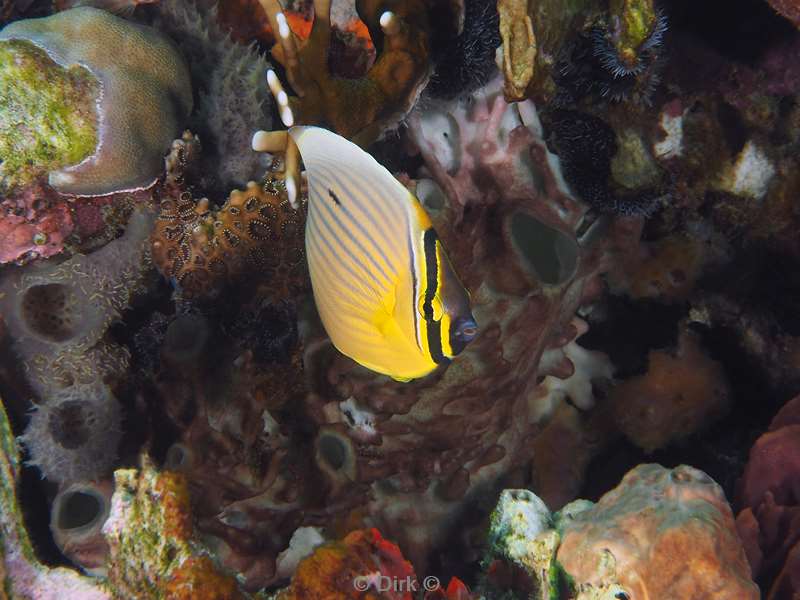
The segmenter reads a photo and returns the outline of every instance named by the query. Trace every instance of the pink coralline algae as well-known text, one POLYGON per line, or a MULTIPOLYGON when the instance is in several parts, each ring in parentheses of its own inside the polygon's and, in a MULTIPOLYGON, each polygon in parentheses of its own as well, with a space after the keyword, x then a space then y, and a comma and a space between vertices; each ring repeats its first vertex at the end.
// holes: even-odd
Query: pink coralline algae
POLYGON ((754 575, 773 581, 769 586, 768 600, 794 599, 800 591, 800 395, 784 406, 773 420, 767 432, 758 439, 751 450, 749 461, 739 485, 739 503, 743 508, 737 517, 737 528, 743 540, 754 575))
POLYGON ((49 257, 61 253, 65 241, 74 229, 74 223, 68 202, 47 186, 37 183, 13 194, 0 202, 0 264, 12 262, 24 262, 37 257, 49 257))

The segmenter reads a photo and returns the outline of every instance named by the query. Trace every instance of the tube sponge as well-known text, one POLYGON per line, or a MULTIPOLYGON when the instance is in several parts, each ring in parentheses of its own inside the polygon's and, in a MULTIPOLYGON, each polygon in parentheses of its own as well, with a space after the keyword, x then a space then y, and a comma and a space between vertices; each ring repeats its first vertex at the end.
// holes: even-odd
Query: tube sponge
MULTIPOLYGON (((180 54, 168 39, 153 29, 124 20, 105 11, 89 7, 79 7, 44 18, 17 21, 0 30, 0 40, 26 40, 46 52, 50 58, 63 68, 83 66, 100 82, 100 92, 96 102, 98 121, 98 143, 93 153, 79 163, 50 173, 49 183, 61 192, 80 195, 97 195, 145 187, 153 183, 162 170, 162 160, 173 139, 179 136, 183 123, 191 110, 193 101, 189 72, 180 54)), ((24 135, 13 131, 9 135, 24 135)))
POLYGON ((0 280, 0 312, 13 342, 13 349, 26 366, 30 385, 43 397, 47 397, 50 389, 99 380, 112 372, 124 371, 127 365, 127 353, 123 348, 105 343, 104 337, 111 323, 118 319, 149 270, 149 238, 155 217, 148 209, 138 209, 133 212, 124 235, 91 254, 75 256, 57 265, 32 266, 10 273, 0 280))
POLYGON ((112 467, 117 455, 117 449, 121 436, 121 406, 106 385, 99 384, 73 386, 55 393, 46 404, 40 405, 36 408, 21 440, 31 453, 28 464, 37 466, 45 478, 58 482, 80 480, 91 480, 102 476, 112 467))

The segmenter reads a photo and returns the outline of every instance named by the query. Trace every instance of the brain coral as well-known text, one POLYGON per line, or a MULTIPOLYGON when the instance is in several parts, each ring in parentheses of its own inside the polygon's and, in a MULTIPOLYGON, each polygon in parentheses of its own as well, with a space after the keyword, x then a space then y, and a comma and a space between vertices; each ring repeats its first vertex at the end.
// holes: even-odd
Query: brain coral
MULTIPOLYGON (((83 66, 98 80, 100 89, 97 101, 98 141, 93 153, 78 163, 50 172, 49 183, 61 192, 82 195, 98 195, 123 190, 145 187, 154 181, 162 169, 162 159, 193 106, 189 73, 182 58, 171 42, 153 29, 132 23, 99 9, 80 7, 44 18, 13 22, 0 32, 0 40, 25 40, 45 51, 50 58, 63 68, 83 66)), ((34 90, 13 86, 11 92, 22 97, 38 90, 36 85, 58 85, 49 80, 27 80, 34 90)), ((26 134, 24 129, 11 132, 11 138, 26 134)))

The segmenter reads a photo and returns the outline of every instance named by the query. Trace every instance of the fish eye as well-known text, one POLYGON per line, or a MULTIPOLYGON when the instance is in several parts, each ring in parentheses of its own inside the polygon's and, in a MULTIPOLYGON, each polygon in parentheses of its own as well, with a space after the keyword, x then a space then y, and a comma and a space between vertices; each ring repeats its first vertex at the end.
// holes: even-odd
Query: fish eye
POLYGON ((471 341, 478 334, 478 326, 474 319, 470 318, 466 318, 464 319, 459 319, 455 325, 455 334, 458 339, 467 342, 471 341))

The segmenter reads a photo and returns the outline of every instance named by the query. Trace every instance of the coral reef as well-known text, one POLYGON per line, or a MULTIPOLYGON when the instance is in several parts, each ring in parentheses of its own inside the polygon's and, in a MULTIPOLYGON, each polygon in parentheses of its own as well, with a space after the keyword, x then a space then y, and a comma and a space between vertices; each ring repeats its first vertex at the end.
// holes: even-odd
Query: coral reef
MULTIPOLYGON (((341 135, 361 145, 366 145, 378 138, 383 131, 395 124, 410 111, 430 76, 431 68, 428 55, 430 43, 429 7, 418 0, 358 3, 359 18, 366 24, 375 47, 379 50, 375 62, 360 79, 348 79, 332 76, 326 63, 331 35, 330 15, 331 0, 317 0, 314 4, 314 22, 307 41, 301 40, 292 32, 279 36, 280 43, 273 48, 273 56, 285 67, 288 81, 299 96, 289 98, 289 104, 297 122, 307 124, 325 124, 341 135)), ((261 0, 273 31, 281 31, 278 16, 283 11, 277 0, 261 0)), ((288 30, 284 16, 283 30, 288 30)))
POLYGON ((353 531, 342 540, 323 545, 316 549, 313 554, 300 563, 289 587, 278 594, 275 600, 300 600, 314 598, 346 599, 364 597, 362 594, 375 590, 374 597, 389 600, 408 600, 419 586, 412 565, 404 559, 399 548, 394 544, 384 539, 376 529, 353 531), (382 577, 408 583, 404 589, 390 589, 383 594, 382 577))
MULTIPOLYGON (((169 41, 152 29, 123 20, 105 11, 89 7, 79 7, 41 19, 18 21, 7 26, 0 32, 0 40, 25 41, 42 50, 63 69, 82 67, 90 73, 99 88, 97 107, 97 143, 93 152, 86 156, 87 143, 76 144, 75 140, 86 140, 86 134, 76 135, 86 127, 70 126, 76 132, 67 136, 52 150, 50 144, 44 144, 44 169, 71 159, 84 158, 78 162, 50 172, 49 183, 61 192, 82 195, 95 195, 150 186, 161 172, 163 155, 179 132, 192 107, 192 94, 188 71, 180 55, 169 41), (122 52, 109 52, 107 48, 123 46, 128 50, 122 52), (55 151, 60 146, 71 151, 63 157, 55 151)), ((40 99, 38 104, 21 102, 17 120, 29 121, 50 123, 50 113, 75 116, 60 118, 66 124, 86 122, 89 118, 72 108, 76 104, 70 97, 50 97, 52 92, 38 91, 37 85, 56 85, 65 76, 56 74, 57 80, 23 78, 17 81, 16 94, 40 99)), ((15 146, 38 148, 37 142, 45 133, 32 126, 33 140, 27 139, 26 128, 10 131, 3 136, 15 146)))
POLYGON ((41 0, 7 0, 0 5, 0 108, 0 392, 31 466, 22 466, 3 412, 0 416, 1 596, 160 598, 417 598, 426 600, 756 598, 745 555, 767 600, 787 597, 800 591, 798 399, 775 411, 800 390, 800 168, 800 35, 788 2, 518 0, 336 0, 191 0, 41 0), (305 182, 281 182, 296 156, 251 151, 251 131, 290 124, 289 106, 301 122, 335 129, 359 143, 420 199, 469 294, 480 333, 457 360, 414 382, 400 383, 366 370, 335 350, 315 311, 303 258, 305 182), (89 166, 112 117, 131 117, 113 138, 138 160, 107 168, 84 192, 58 185, 59 176, 89 166), (57 44, 19 39, 15 32, 35 28, 64 31, 57 44), (422 593, 397 588, 400 581, 423 585, 428 575, 443 581, 422 593), (69 561, 102 579, 88 580, 52 566, 69 561), (19 21, 79 3, 106 7, 67 9, 40 22, 19 21), (739 541, 723 493, 737 498, 739 541), (111 16, 117 10, 159 32, 111 16), (78 51, 102 55, 89 60, 72 61, 78 51))
MULTIPOLYGON (((368 522, 399 542, 419 570, 424 569, 428 555, 460 526, 459 519, 475 501, 497 485, 497 480, 530 461, 530 441, 569 394, 543 380, 549 375, 564 379, 578 371, 565 348, 579 335, 579 326, 573 323, 574 310, 598 291, 596 275, 603 269, 603 245, 591 243, 592 236, 576 239, 583 211, 561 184, 557 166, 544 146, 532 104, 506 106, 497 79, 477 94, 475 102, 442 103, 411 119, 411 131, 435 180, 417 181, 417 191, 467 288, 471 291, 474 314, 483 333, 447 369, 414 383, 400 384, 368 372, 334 352, 311 318, 300 327, 312 390, 303 409, 315 425, 315 461, 322 474, 328 503, 335 505, 367 504, 368 522)), ((576 404, 587 408, 593 405, 591 386, 575 386, 576 404)))
POLYGON ((145 456, 141 470, 129 469, 115 471, 115 489, 109 518, 102 528, 109 545, 108 582, 117 598, 151 598, 229 600, 245 597, 238 589, 235 579, 219 571, 210 557, 201 549, 195 546, 187 484, 180 474, 156 471, 145 456))
POLYGON ((758 589, 750 579, 750 571, 734 525, 733 516, 720 487, 702 471, 684 465, 671 470, 657 465, 640 465, 626 475, 618 486, 593 505, 588 503, 568 505, 562 512, 562 520, 557 526, 562 536, 556 559, 574 581, 578 590, 620 585, 631 599, 684 597, 701 598, 755 599, 759 597, 758 589), (702 569, 686 568, 695 564, 704 564, 702 569))
POLYGON ((276 594, 273 600, 304 600, 308 599, 345 600, 349 599, 404 600, 421 597, 425 600, 470 600, 474 598, 465 584, 454 576, 444 589, 435 577, 426 577, 423 581, 419 581, 411 564, 405 560, 398 546, 382 537, 376 529, 351 531, 344 539, 319 546, 310 556, 301 561, 289 586, 276 594))
POLYGON ((484 566, 487 575, 481 589, 485 598, 500 598, 505 590, 524 591, 535 599, 564 598, 592 599, 705 598, 755 599, 759 597, 734 526, 732 513, 719 486, 703 472, 686 466, 669 469, 651 464, 640 465, 626 474, 618 486, 606 494, 595 504, 585 500, 574 501, 553 516, 536 496, 525 490, 505 490, 493 516, 484 566))
POLYGON ((153 215, 148 209, 140 208, 133 213, 123 236, 90 255, 77 255, 59 264, 49 264, 37 269, 35 265, 7 273, 0 284, 0 308, 16 354, 25 366, 28 382, 44 404, 54 391, 77 384, 93 384, 111 376, 120 376, 127 370, 128 351, 105 338, 108 328, 128 306, 131 296, 141 289, 149 267, 148 240, 153 225, 153 215))
POLYGON ((794 398, 781 409, 770 424, 768 431, 758 439, 750 452, 750 458, 739 485, 737 502, 742 508, 736 519, 737 528, 744 543, 753 573, 765 580, 768 600, 793 597, 800 589, 800 563, 797 558, 800 546, 800 497, 796 485, 800 463, 800 398, 794 398))
POLYGON ((95 580, 82 576, 72 570, 63 567, 51 568, 39 562, 27 532, 18 496, 18 485, 22 466, 19 451, 7 417, 4 404, 0 401, 0 500, 4 509, 0 513, 0 576, 4 597, 19 598, 38 598, 44 600, 54 600, 66 597, 79 597, 86 600, 111 600, 111 593, 97 585, 95 580))
POLYGON ((105 384, 77 384, 49 395, 46 403, 37 406, 21 439, 30 452, 29 464, 38 467, 43 477, 59 482, 97 479, 107 474, 117 457, 117 447, 122 434, 121 423, 121 406, 105 384))
POLYGON ((489 582, 500 587, 520 582, 526 591, 536 593, 536 598, 559 597, 558 568, 554 560, 555 553, 559 540, 558 534, 553 531, 553 519, 547 506, 534 494, 527 490, 504 490, 491 517, 491 523, 487 541, 487 548, 482 564, 489 582))

